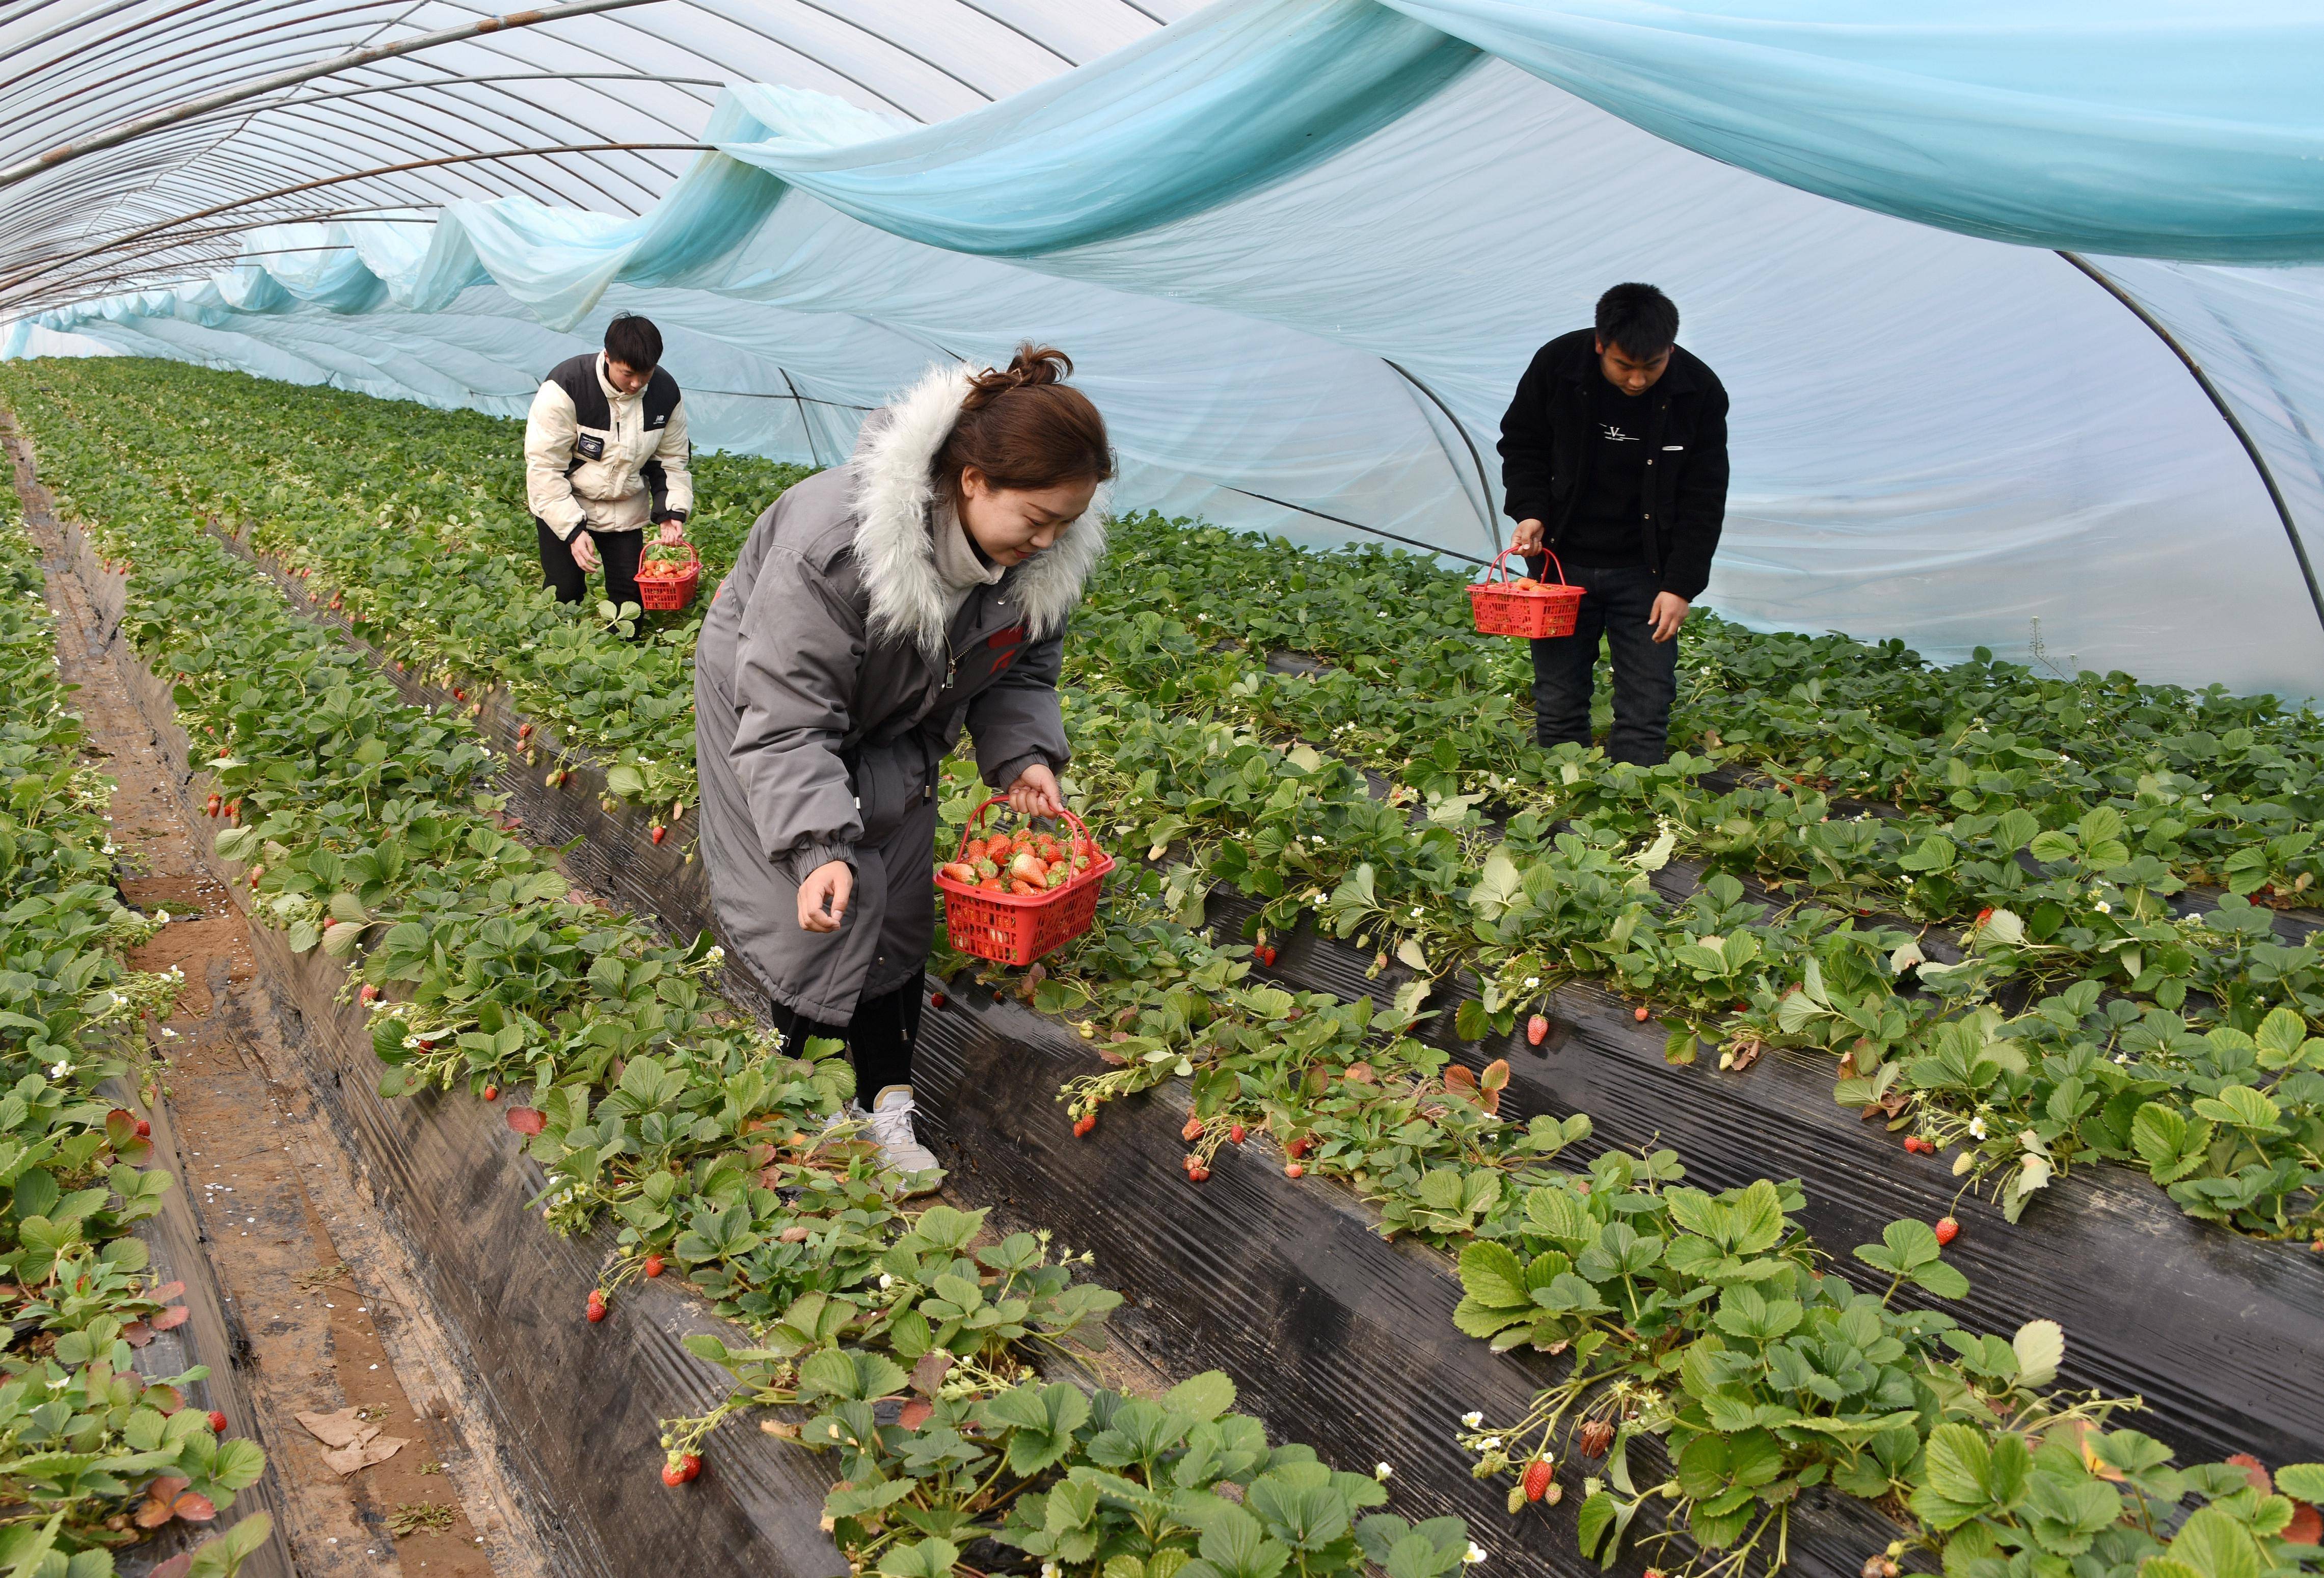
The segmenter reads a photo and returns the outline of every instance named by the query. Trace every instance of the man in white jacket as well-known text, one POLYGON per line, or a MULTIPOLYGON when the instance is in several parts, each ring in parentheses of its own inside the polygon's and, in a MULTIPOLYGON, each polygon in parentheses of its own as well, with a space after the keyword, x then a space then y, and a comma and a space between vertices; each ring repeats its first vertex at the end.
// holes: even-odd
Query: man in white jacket
POLYGON ((525 450, 528 502, 537 521, 545 582, 565 604, 584 600, 588 573, 603 557, 608 598, 616 604, 638 602, 637 573, 648 522, 659 524, 661 542, 678 541, 693 503, 686 415, 678 384, 659 365, 663 346, 657 328, 647 318, 621 313, 607 327, 603 354, 574 356, 552 370, 535 396, 528 415, 525 450))

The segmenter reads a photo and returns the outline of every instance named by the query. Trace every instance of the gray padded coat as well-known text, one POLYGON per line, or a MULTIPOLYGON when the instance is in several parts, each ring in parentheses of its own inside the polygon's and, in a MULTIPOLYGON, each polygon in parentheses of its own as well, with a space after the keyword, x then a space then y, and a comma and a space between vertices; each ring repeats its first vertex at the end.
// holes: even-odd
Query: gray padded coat
POLYGON ((819 1023, 845 1025, 860 1000, 891 991, 921 970, 931 944, 939 763, 967 728, 984 782, 1001 789, 1036 760, 1061 769, 1069 757, 1056 689, 1066 620, 1105 545, 1097 503, 1048 549, 991 586, 977 586, 947 623, 930 525, 934 457, 956 420, 970 369, 939 367, 867 422, 853 459, 790 487, 760 517, 703 623, 695 666, 701 848, 724 937, 777 999, 819 1023), (797 921, 798 887, 807 874, 833 859, 852 863, 856 885, 844 925, 835 933, 809 934, 797 921))

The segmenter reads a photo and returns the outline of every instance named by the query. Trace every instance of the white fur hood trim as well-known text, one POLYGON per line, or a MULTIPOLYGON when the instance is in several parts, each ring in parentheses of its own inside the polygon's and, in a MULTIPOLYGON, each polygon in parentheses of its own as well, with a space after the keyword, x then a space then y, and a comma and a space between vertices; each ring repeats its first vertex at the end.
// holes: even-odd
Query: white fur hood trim
MULTIPOLYGON (((973 369, 962 364, 935 367, 890 406, 869 420, 852 462, 854 476, 851 500, 858 518, 854 549, 870 595, 869 632, 875 639, 901 634, 941 658, 946 639, 945 589, 936 566, 929 512, 936 497, 932 470, 936 457, 956 423, 973 369)), ((1086 513, 1071 524, 1049 549, 1011 571, 1001 585, 1012 592, 1024 614, 1029 635, 1038 638, 1061 630, 1106 546, 1102 489, 1086 513)))

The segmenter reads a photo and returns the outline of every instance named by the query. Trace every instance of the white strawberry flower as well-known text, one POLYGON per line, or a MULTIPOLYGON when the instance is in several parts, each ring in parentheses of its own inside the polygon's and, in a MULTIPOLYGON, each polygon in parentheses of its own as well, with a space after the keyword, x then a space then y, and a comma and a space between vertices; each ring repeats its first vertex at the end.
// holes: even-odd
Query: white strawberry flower
POLYGON ((1971 1117, 1968 1130, 1973 1138, 1981 1140, 1987 1138, 1987 1131, 1982 1115, 1971 1117))
POLYGON ((1488 1452, 1498 1450, 1502 1446, 1503 1443, 1501 1436, 1495 1435, 1486 1437, 1480 1444, 1480 1449, 1488 1452))
POLYGON ((73 1066, 68 1061, 60 1060, 51 1066, 49 1072, 51 1079, 62 1080, 73 1072, 73 1066))
POLYGON ((1480 1426, 1483 1417, 1480 1411, 1472 1410, 1462 1417, 1462 1423, 1466 1426, 1473 1429, 1480 1426))
POLYGON ((1525 984, 1527 989, 1537 988, 1540 984, 1540 978, 1536 976, 1530 976, 1526 978, 1525 984))
POLYGON ((1385 1460, 1376 1463, 1373 1472, 1374 1480, 1384 1482, 1392 1477, 1394 1471, 1392 1465, 1385 1460))
POLYGON ((1463 1564, 1471 1565, 1482 1563, 1487 1559, 1487 1551, 1471 1540, 1463 1555, 1462 1558, 1463 1564))

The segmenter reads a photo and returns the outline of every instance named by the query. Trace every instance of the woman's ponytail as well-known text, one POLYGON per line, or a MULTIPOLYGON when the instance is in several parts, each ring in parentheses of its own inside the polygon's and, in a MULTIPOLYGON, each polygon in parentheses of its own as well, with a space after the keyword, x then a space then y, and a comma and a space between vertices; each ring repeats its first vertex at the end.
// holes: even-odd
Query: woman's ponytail
POLYGON ((956 425, 938 452, 935 465, 938 484, 957 508, 964 468, 975 467, 993 488, 1013 491, 1039 489, 1081 481, 1102 482, 1114 475, 1114 463, 1102 418, 1084 393, 1063 382, 1074 369, 1069 356, 1052 346, 1021 344, 1007 369, 988 368, 972 376, 956 425))

